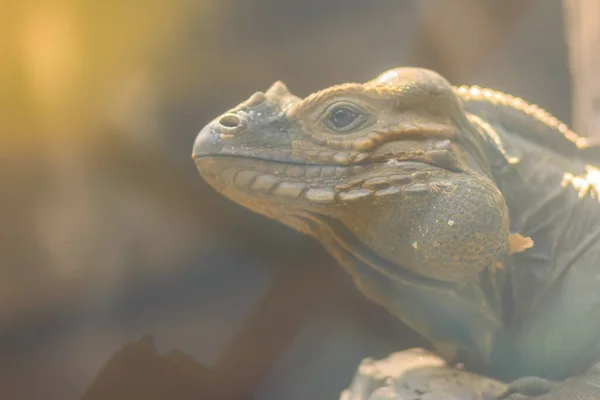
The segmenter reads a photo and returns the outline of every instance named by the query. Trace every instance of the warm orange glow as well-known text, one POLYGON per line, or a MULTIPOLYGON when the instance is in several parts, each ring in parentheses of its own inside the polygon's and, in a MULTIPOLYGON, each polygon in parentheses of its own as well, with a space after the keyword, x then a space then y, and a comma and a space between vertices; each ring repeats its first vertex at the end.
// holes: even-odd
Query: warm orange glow
POLYGON ((178 45, 173 42, 185 26, 183 22, 191 8, 198 7, 209 16, 213 8, 184 3, 174 5, 165 0, 146 2, 143 7, 136 2, 107 1, 100 2, 68 0, 51 2, 40 0, 26 2, 15 1, 6 7, 9 12, 0 11, 0 44, 4 54, 0 54, 0 85, 8 96, 0 97, 0 105, 5 112, 0 115, 0 145, 7 150, 27 147, 31 140, 56 142, 96 140, 101 131, 117 123, 130 127, 145 119, 126 120, 140 113, 153 113, 149 109, 153 95, 158 95, 151 89, 161 82, 155 74, 162 64, 161 55, 178 45))
POLYGON ((24 73, 36 105, 45 111, 52 112, 68 101, 81 66, 81 48, 79 43, 73 10, 64 5, 56 6, 44 6, 33 9, 25 15, 20 24, 20 32, 21 56, 24 61, 24 73))

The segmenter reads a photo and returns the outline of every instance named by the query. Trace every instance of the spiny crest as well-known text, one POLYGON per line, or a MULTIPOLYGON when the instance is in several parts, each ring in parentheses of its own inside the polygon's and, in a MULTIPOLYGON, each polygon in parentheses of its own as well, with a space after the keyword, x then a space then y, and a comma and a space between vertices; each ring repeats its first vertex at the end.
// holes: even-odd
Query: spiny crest
POLYGON ((562 122, 545 110, 534 104, 531 104, 518 97, 498 91, 477 86, 462 86, 453 88, 456 94, 464 101, 485 101, 496 104, 515 109, 533 117, 549 127, 557 130, 569 141, 576 145, 577 148, 584 148, 589 146, 588 140, 569 129, 567 125, 562 122))
POLYGON ((345 83, 339 85, 333 86, 311 94, 298 103, 292 106, 288 112, 290 116, 293 116, 300 112, 308 109, 326 99, 342 95, 367 95, 378 96, 393 95, 397 90, 391 85, 375 84, 345 83))

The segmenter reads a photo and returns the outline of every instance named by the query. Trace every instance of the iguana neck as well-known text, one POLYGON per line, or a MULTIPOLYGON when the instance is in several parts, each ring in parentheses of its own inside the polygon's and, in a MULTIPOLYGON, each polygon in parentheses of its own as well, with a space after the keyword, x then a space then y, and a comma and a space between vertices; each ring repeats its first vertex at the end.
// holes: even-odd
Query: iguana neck
POLYGON ((358 238, 339 221, 329 217, 303 213, 288 217, 296 221, 282 221, 297 226, 305 226, 303 230, 315 237, 354 279, 357 286, 369 299, 385 307, 395 316, 436 345, 441 354, 449 360, 456 360, 457 356, 462 355, 461 361, 469 360, 478 364, 485 364, 489 359, 496 334, 504 329, 500 294, 504 272, 487 269, 472 277, 461 282, 446 282, 421 276, 403 267, 401 261, 391 262, 382 257, 358 238))

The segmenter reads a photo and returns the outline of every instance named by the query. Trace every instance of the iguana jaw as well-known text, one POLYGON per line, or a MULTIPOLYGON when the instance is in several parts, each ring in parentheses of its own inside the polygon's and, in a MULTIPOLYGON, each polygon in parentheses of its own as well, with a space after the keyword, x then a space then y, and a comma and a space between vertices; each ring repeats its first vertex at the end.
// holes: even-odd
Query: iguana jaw
POLYGON ((289 203, 290 206, 306 207, 339 204, 346 204, 394 195, 422 196, 430 191, 449 189, 447 181, 447 170, 425 162, 408 159, 382 159, 355 165, 328 165, 289 163, 249 157, 221 156, 202 156, 194 159, 204 178, 219 191, 228 190, 235 197, 256 197, 265 202, 289 203))

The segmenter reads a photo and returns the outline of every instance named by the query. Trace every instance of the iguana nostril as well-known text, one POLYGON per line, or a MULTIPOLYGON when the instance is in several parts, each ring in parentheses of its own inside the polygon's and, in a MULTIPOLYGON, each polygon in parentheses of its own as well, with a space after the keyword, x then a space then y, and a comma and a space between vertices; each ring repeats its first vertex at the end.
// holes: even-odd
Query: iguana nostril
POLYGON ((219 119, 218 123, 222 126, 228 128, 235 128, 241 125, 242 125, 242 119, 238 116, 234 114, 226 114, 219 119))

